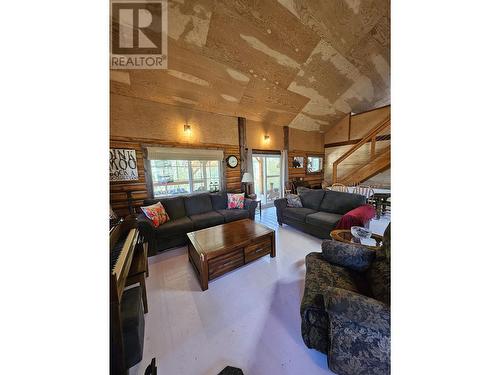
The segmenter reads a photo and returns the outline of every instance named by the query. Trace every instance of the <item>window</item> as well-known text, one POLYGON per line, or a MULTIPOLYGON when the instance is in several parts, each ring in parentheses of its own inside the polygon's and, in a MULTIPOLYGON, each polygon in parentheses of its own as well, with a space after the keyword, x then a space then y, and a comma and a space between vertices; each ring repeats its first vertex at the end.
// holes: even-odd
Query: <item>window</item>
POLYGON ((317 156, 309 156, 307 159, 307 173, 319 173, 322 171, 323 167, 323 157, 317 156))
POLYGON ((221 162, 217 160, 150 160, 152 185, 154 198, 199 192, 214 191, 219 189, 221 185, 221 162))

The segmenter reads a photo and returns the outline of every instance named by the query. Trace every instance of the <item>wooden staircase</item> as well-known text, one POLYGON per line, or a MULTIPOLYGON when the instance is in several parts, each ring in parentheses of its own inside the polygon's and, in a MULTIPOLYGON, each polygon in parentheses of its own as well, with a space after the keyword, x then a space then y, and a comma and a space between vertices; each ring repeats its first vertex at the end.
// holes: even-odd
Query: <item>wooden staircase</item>
POLYGON ((386 140, 390 140, 390 132, 388 135, 386 130, 390 130, 390 116, 388 116, 373 128, 356 144, 352 148, 346 152, 333 163, 333 183, 340 183, 346 185, 357 185, 386 170, 390 167, 391 155, 390 144, 377 151, 377 142, 386 140), (338 174, 338 165, 343 162, 357 152, 366 151, 368 142, 370 145, 369 155, 364 159, 357 157, 362 160, 361 165, 357 166, 340 176, 338 174))

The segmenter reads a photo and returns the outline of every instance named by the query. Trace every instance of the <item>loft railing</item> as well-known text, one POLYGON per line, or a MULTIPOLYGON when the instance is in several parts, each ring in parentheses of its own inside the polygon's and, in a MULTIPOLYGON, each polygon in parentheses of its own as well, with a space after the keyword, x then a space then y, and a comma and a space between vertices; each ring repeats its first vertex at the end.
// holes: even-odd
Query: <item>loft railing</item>
POLYGON ((333 183, 341 182, 338 176, 338 167, 340 163, 341 163, 358 150, 366 144, 370 142, 371 143, 370 150, 370 161, 374 160, 376 156, 376 145, 377 141, 390 140, 390 134, 386 134, 380 135, 379 134, 386 130, 390 125, 390 116, 388 116, 373 128, 356 144, 349 150, 336 160, 333 164, 333 170, 332 177, 333 183))

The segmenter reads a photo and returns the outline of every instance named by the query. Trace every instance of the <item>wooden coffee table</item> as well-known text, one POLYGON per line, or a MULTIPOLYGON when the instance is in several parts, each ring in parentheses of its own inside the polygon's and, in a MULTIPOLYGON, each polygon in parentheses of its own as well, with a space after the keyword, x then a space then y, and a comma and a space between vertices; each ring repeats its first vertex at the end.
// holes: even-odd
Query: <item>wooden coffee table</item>
POLYGON ((250 219, 245 219, 188 233, 188 250, 189 260, 197 275, 203 292, 208 289, 208 281, 213 279, 268 254, 272 257, 276 256, 275 239, 275 231, 250 219))

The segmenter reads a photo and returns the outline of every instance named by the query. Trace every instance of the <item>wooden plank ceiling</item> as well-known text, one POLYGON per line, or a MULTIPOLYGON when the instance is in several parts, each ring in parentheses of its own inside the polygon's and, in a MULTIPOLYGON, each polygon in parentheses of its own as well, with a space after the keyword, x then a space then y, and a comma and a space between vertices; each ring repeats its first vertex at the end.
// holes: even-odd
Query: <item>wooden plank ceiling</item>
POLYGON ((349 112, 361 112, 390 103, 390 24, 388 0, 209 0, 169 0, 168 70, 111 71, 111 92, 189 108, 233 116, 240 116, 257 121, 311 131, 326 131, 349 112))

